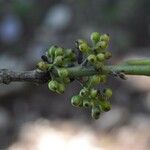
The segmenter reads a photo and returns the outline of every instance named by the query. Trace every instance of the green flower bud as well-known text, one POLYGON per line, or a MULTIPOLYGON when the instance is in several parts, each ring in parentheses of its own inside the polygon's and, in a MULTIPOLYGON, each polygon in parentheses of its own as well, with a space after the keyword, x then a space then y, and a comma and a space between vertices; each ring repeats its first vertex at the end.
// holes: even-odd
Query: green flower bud
POLYGON ((108 47, 108 43, 105 41, 101 41, 99 44, 99 45, 102 49, 106 49, 108 47))
POLYGON ((66 49, 65 54, 65 58, 67 58, 67 59, 72 61, 76 60, 76 54, 70 49, 66 49))
POLYGON ((76 59, 76 54, 74 53, 72 53, 70 57, 71 62, 72 61, 75 61, 76 59))
POLYGON ((91 77, 90 80, 90 84, 95 85, 100 83, 100 77, 97 75, 95 75, 91 77))
POLYGON ((76 106, 81 106, 82 101, 80 96, 78 95, 74 96, 71 98, 71 103, 72 105, 78 107, 76 106))
POLYGON ((78 46, 79 48, 79 45, 83 44, 81 43, 86 43, 86 41, 81 39, 78 39, 75 43, 77 48, 78 46))
POLYGON ((61 56, 57 56, 54 60, 54 64, 60 66, 63 64, 63 57, 61 56))
POLYGON ((91 89, 90 93, 90 97, 93 98, 94 98, 98 95, 98 91, 94 89, 91 89))
POLYGON ((67 78, 63 78, 63 82, 66 84, 69 84, 70 82, 70 78, 66 77, 67 78))
POLYGON ((99 76, 100 78, 101 83, 106 83, 107 79, 107 76, 105 75, 101 75, 99 76))
POLYGON ((87 108, 91 106, 91 104, 89 100, 85 99, 84 101, 83 99, 83 107, 87 108))
POLYGON ((55 51, 57 48, 57 46, 51 46, 48 51, 48 53, 47 53, 49 57, 54 57, 55 53, 55 51))
POLYGON ((73 52, 72 49, 66 49, 65 52, 65 57, 70 57, 71 56, 73 52))
POLYGON ((58 47, 55 51, 55 57, 60 56, 62 56, 64 53, 63 49, 60 47, 58 47))
POLYGON ((82 98, 83 97, 87 95, 88 95, 88 90, 85 88, 81 89, 81 90, 79 94, 82 98))
POLYGON ((55 92, 58 88, 59 84, 58 86, 59 83, 57 81, 53 80, 51 80, 50 82, 49 80, 48 87, 50 90, 55 92))
POLYGON ((50 65, 45 62, 41 61, 37 64, 37 68, 41 70, 42 71, 47 71, 49 67, 49 66, 50 65))
POLYGON ((90 35, 92 36, 90 37, 93 43, 96 44, 98 41, 99 43, 100 38, 100 34, 98 32, 94 32, 90 35))
POLYGON ((105 100, 101 101, 100 100, 100 104, 102 108, 102 110, 106 112, 110 110, 111 109, 111 105, 110 102, 109 102, 105 100))
POLYGON ((93 54, 92 54, 88 56, 87 60, 91 63, 92 63, 96 64, 97 60, 96 56, 93 54))
POLYGON ((101 69, 103 65, 103 63, 101 62, 97 62, 95 65, 96 69, 101 69))
POLYGON ((64 68, 60 68, 62 69, 57 69, 57 70, 59 77, 60 77, 64 78, 68 76, 69 74, 68 70, 64 68))
POLYGON ((112 56, 111 52, 106 51, 105 54, 104 54, 106 59, 108 59, 112 57, 112 56))
POLYGON ((112 90, 110 88, 104 89, 103 94, 104 92, 104 94, 107 98, 111 98, 112 96, 112 90))
POLYGON ((103 41, 109 42, 110 38, 108 34, 104 34, 100 36, 100 40, 103 41))
POLYGON ((63 84, 58 84, 58 86, 57 93, 61 94, 64 93, 65 89, 65 85, 63 84))
POLYGON ((103 53, 99 53, 97 56, 98 61, 103 62, 105 59, 105 55, 103 53))
POLYGON ((79 50, 84 53, 84 52, 88 52, 90 48, 87 43, 83 42, 85 43, 80 44, 79 46, 79 50))
POLYGON ((100 107, 96 105, 97 106, 93 106, 92 109, 91 115, 93 119, 99 119, 99 118, 101 111, 100 107))

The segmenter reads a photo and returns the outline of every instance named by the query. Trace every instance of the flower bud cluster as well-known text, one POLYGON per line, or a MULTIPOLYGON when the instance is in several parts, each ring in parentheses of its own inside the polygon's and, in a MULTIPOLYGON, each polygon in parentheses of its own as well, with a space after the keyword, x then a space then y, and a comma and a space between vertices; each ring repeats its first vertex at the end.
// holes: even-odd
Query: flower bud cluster
MULTIPOLYGON (((103 71, 105 70, 103 69, 104 65, 106 65, 108 59, 111 58, 111 54, 112 53, 107 50, 110 38, 109 39, 109 35, 105 34, 100 35, 98 32, 93 32, 91 35, 92 46, 91 46, 85 41, 80 39, 76 41, 76 46, 80 52, 81 53, 83 54, 83 59, 84 57, 83 63, 79 64, 77 62, 75 53, 70 49, 65 49, 61 47, 55 46, 51 46, 46 53, 46 55, 42 56, 42 61, 37 64, 37 68, 41 70, 42 71, 49 72, 50 74, 50 79, 48 82, 48 87, 51 91, 59 93, 64 93, 65 89, 67 86, 71 81, 70 66, 75 65, 79 66, 81 70, 83 66, 84 67, 86 68, 90 67, 93 67, 97 72, 97 74, 79 78, 81 79, 86 78, 86 82, 84 79, 83 82, 83 87, 80 91, 78 95, 73 96, 71 100, 72 105, 78 107, 90 108, 91 110, 91 114, 92 118, 97 119, 98 119, 101 113, 104 112, 108 111, 111 109, 111 105, 109 99, 110 99, 112 95, 112 91, 109 87, 101 91, 94 88, 98 85, 100 85, 107 82, 108 73, 103 71)), ((75 77, 74 77, 76 79, 80 79, 75 77)), ((72 71, 74 68, 71 69, 72 71)))
POLYGON ((42 71, 49 72, 50 74, 50 80, 48 82, 48 87, 51 91, 59 93, 64 93, 66 87, 70 82, 69 72, 67 68, 68 68, 69 65, 74 63, 76 59, 76 56, 74 52, 70 49, 66 49, 56 46, 51 46, 46 53, 46 55, 42 56, 42 59, 44 59, 37 64, 37 68, 42 71), (57 75, 52 74, 52 72, 56 72, 57 75))
POLYGON ((91 110, 91 114, 92 118, 97 119, 98 119, 100 115, 102 112, 106 112, 110 110, 111 109, 111 105, 109 99, 111 98, 112 94, 112 90, 109 88, 104 89, 102 92, 93 88, 88 88, 84 87, 84 88, 80 90, 79 94, 72 97, 71 102, 73 106, 78 107, 90 108, 91 110))
POLYGON ((97 119, 98 119, 101 113, 105 111, 109 111, 111 107, 111 105, 109 101, 109 99, 112 95, 112 90, 109 88, 106 89, 102 91, 94 89, 95 86, 105 83, 107 80, 107 76, 109 75, 105 72, 102 72, 103 68, 103 67, 107 62, 108 59, 111 58, 111 52, 110 52, 107 50, 110 38, 109 39, 109 35, 105 34, 100 35, 98 32, 93 32, 91 35, 92 46, 89 45, 86 41, 82 40, 81 39, 77 40, 76 44, 79 50, 83 53, 84 57, 88 62, 87 65, 89 66, 93 66, 95 69, 99 71, 99 74, 88 77, 86 77, 87 79, 86 84, 85 84, 83 89, 80 91, 79 95, 73 96, 72 100, 71 101, 73 106, 77 106, 82 107, 91 108, 91 114, 92 118, 97 119))

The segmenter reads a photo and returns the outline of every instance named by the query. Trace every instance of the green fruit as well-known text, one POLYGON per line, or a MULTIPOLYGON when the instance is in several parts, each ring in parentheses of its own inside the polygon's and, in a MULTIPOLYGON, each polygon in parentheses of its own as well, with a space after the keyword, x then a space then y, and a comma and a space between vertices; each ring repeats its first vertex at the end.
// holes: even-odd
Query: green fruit
POLYGON ((99 76, 100 78, 101 83, 106 83, 107 79, 107 76, 105 75, 101 75, 99 76))
POLYGON ((75 43, 78 48, 80 44, 81 46, 82 43, 86 43, 86 41, 81 39, 78 39, 75 43))
POLYGON ((100 104, 102 108, 102 110, 106 112, 110 110, 111 109, 111 105, 110 102, 109 102, 105 100, 104 100, 100 102, 100 104))
POLYGON ((59 66, 63 64, 63 57, 61 56, 57 56, 54 60, 54 64, 59 66))
POLYGON ((95 85, 100 83, 100 77, 97 75, 95 75, 91 77, 90 82, 92 85, 95 85))
POLYGON ((64 93, 65 89, 65 85, 63 84, 58 84, 58 87, 57 92, 61 94, 64 93))
POLYGON ((97 62, 95 65, 96 69, 101 69, 103 67, 103 63, 101 62, 97 62))
POLYGON ((76 107, 81 105, 82 101, 80 96, 78 95, 74 96, 71 98, 71 103, 73 106, 77 106, 76 107))
POLYGON ((69 71, 67 69, 63 68, 61 69, 56 70, 58 71, 58 73, 59 77, 64 78, 68 76, 69 75, 69 71))
POLYGON ((104 54, 106 59, 108 59, 112 57, 112 56, 111 52, 106 51, 105 54, 104 54))
POLYGON ((75 61, 76 59, 76 54, 74 53, 72 53, 70 57, 71 62, 72 61, 75 61))
POLYGON ((50 90, 55 92, 58 88, 59 84, 57 81, 53 80, 51 80, 50 82, 49 80, 48 87, 50 90))
POLYGON ((51 46, 48 50, 48 56, 50 57, 54 57, 56 49, 57 49, 57 46, 51 46))
POLYGON ((103 53, 99 53, 97 56, 98 61, 103 62, 105 59, 105 55, 103 53))
POLYGON ((106 41, 103 41, 99 42, 99 44, 100 48, 105 49, 108 47, 108 43, 106 41))
POLYGON ((63 78, 63 82, 66 84, 70 83, 70 78, 66 77, 67 78, 63 78))
POLYGON ((109 42, 110 38, 108 34, 104 34, 100 36, 100 40, 103 41, 109 42))
POLYGON ((98 91, 94 89, 91 89, 90 93, 90 97, 93 98, 94 98, 98 95, 98 91))
POLYGON ((91 106, 91 104, 89 100, 85 99, 84 101, 83 99, 83 107, 87 108, 91 106))
POLYGON ((50 65, 45 62, 41 61, 37 64, 37 68, 41 70, 42 71, 47 71, 49 67, 49 66, 50 65))
POLYGON ((97 106, 93 106, 92 108, 91 115, 93 119, 99 119, 99 118, 101 111, 100 107, 96 105, 97 106))
POLYGON ((55 57, 60 56, 62 56, 64 53, 63 49, 60 47, 58 47, 55 51, 55 57))
POLYGON ((100 34, 98 32, 94 32, 90 35, 92 36, 90 37, 93 43, 96 44, 98 41, 99 43, 100 38, 100 34))
POLYGON ((88 56, 87 60, 91 63, 92 63, 96 64, 97 60, 96 56, 93 54, 92 54, 88 56))
POLYGON ((74 52, 70 49, 66 49, 65 54, 65 58, 67 58, 67 59, 72 61, 76 60, 76 56, 74 52))
POLYGON ((105 96, 108 98, 111 98, 113 93, 112 94, 112 90, 109 88, 105 89, 104 88, 104 92, 103 90, 105 96))
POLYGON ((82 98, 83 97, 87 95, 88 94, 88 90, 85 88, 81 89, 81 90, 79 94, 82 98))
POLYGON ((79 50, 84 53, 84 52, 88 52, 90 48, 87 44, 88 43, 83 42, 85 43, 80 44, 79 46, 79 50))
POLYGON ((71 58, 69 57, 71 57, 73 52, 72 49, 66 49, 65 52, 65 57, 71 58))

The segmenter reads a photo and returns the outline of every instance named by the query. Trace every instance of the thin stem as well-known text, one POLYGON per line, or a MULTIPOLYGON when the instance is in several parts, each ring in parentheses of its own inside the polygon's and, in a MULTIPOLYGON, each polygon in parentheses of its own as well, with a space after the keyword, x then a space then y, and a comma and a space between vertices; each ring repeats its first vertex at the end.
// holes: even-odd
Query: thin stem
POLYGON ((129 60, 123 63, 124 66, 125 64, 128 65, 150 65, 150 59, 139 59, 141 60, 136 59, 134 60, 129 60))
MULTIPOLYGON (((48 72, 44 72, 36 70, 30 71, 26 71, 18 72, 12 71, 5 69, 0 69, 0 83, 9 84, 10 82, 14 82, 18 81, 19 82, 26 82, 43 83, 47 83, 50 78, 50 73, 48 72)), ((103 67, 102 72, 106 72, 110 74, 115 72, 118 73, 123 73, 126 75, 141 75, 150 76, 150 65, 108 65, 103 67)), ((77 78, 78 77, 89 76, 97 74, 98 74, 102 73, 100 72, 93 67, 75 66, 77 67, 72 67, 68 68, 69 73, 71 78, 73 77, 77 78)), ((51 71, 51 74, 57 75, 57 73, 54 68, 54 70, 51 71)))
POLYGON ((123 65, 125 66, 121 65, 113 65, 111 66, 107 66, 105 67, 106 71, 107 71, 122 72, 127 75, 141 75, 150 76, 150 65, 134 65, 136 66, 132 65, 123 65))
MULTIPOLYGON (((130 65, 108 65, 110 66, 105 66, 103 67, 103 71, 105 71, 109 73, 115 72, 119 73, 117 72, 122 72, 127 75, 141 75, 150 76, 150 65, 141 65, 137 66, 136 64, 136 66, 130 65)), ((95 74, 99 74, 99 72, 95 69, 92 67, 87 67, 89 68, 83 67, 78 66, 76 67, 68 68, 69 71, 71 76, 75 77, 84 76, 90 76, 95 74)))

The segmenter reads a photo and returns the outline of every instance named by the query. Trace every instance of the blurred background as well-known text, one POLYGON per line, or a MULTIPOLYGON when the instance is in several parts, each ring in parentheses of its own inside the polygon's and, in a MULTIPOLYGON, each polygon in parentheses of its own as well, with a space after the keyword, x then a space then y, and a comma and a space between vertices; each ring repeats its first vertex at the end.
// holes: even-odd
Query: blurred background
MULTIPOLYGON (((48 90, 47 85, 38 85, 26 83, 12 83, 9 85, 0 85, 0 150, 47 150, 51 149, 60 150, 72 150, 76 149, 81 150, 125 150, 129 149, 146 150, 150 149, 150 82, 150 78, 146 77, 133 77, 129 76, 127 81, 123 81, 115 78, 110 78, 108 86, 113 88, 114 94, 112 100, 112 110, 103 114, 99 120, 95 120, 91 119, 89 111, 72 107, 70 103, 71 96, 79 92, 80 86, 78 83, 73 83, 67 88, 66 92, 62 95, 55 94, 48 90)), ((36 64, 42 55, 50 45, 55 44, 68 48, 75 48, 74 41, 79 38, 89 40, 89 36, 93 31, 97 31, 101 33, 109 33, 111 37, 110 50, 114 55, 110 62, 114 64, 129 58, 141 58, 150 57, 150 0, 91 0, 12 0, 8 1, 4 0, 0 0, 0 68, 6 68, 17 71, 22 70, 30 70, 34 69, 36 64)))

